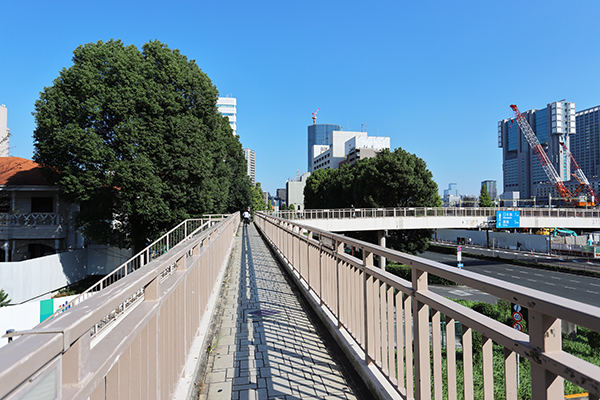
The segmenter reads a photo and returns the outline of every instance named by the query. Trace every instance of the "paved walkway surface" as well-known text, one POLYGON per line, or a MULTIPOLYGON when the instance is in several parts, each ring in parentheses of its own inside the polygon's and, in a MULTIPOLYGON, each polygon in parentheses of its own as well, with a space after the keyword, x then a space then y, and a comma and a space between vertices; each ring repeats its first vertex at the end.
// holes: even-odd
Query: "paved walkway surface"
POLYGON ((345 371, 324 344, 318 329, 306 312, 297 294, 292 288, 255 227, 241 227, 234 250, 223 295, 222 318, 218 324, 199 398, 211 400, 218 399, 357 399, 361 398, 349 383, 352 379, 345 376, 345 371))

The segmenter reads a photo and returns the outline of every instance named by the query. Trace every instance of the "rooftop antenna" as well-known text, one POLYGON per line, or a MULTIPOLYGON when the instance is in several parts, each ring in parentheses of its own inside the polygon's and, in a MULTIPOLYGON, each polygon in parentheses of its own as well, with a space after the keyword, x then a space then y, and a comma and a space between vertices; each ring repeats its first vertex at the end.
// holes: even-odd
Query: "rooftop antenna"
POLYGON ((312 113, 312 116, 313 124, 316 124, 317 114, 320 109, 319 107, 315 112, 312 113))

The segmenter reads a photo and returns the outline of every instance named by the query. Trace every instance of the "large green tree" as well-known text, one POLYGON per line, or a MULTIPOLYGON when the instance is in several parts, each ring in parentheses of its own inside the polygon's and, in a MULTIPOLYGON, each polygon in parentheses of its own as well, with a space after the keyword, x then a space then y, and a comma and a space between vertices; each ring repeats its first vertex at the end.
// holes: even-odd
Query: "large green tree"
POLYGON ((76 220, 86 236, 102 243, 139 249, 181 220, 209 212, 237 211, 249 204, 251 189, 245 172, 246 164, 239 139, 233 135, 227 119, 217 112, 218 90, 196 63, 157 40, 144 44, 141 51, 133 45, 125 46, 119 40, 84 44, 74 51, 73 66, 63 69, 50 87, 46 87, 36 102, 34 114, 37 126, 34 132, 35 148, 34 160, 42 164, 50 181, 60 187, 62 196, 67 200, 82 205, 76 220))
POLYGON ((494 207, 494 203, 490 197, 489 193, 487 189, 486 185, 482 185, 481 187, 479 199, 479 207, 494 207))
MULTIPOLYGON (((375 157, 361 160, 353 165, 344 165, 336 170, 331 169, 317 170, 308 178, 304 191, 306 209, 327 208, 338 208, 354 206, 358 208, 367 207, 371 208, 390 207, 441 207, 441 200, 438 194, 438 188, 431 173, 422 159, 398 147, 395 151, 384 150, 375 157)), ((401 231, 391 231, 387 240, 387 245, 397 250, 413 253, 422 252, 428 247, 428 239, 432 234, 427 230, 403 230, 401 231)), ((376 234, 364 232, 352 235, 367 241, 376 242, 376 234)))

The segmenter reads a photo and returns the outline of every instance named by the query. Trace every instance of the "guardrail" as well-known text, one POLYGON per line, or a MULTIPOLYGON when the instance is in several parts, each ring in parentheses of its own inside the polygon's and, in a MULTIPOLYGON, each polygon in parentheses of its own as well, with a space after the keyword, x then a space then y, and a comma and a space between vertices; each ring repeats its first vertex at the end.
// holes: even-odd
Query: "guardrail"
POLYGON ((520 211, 522 217, 596 218, 600 218, 600 209, 568 208, 487 208, 441 207, 437 208, 433 207, 408 207, 406 208, 362 208, 330 209, 309 209, 298 211, 274 211, 269 214, 285 219, 342 219, 347 218, 418 217, 495 217, 497 211, 520 211))
POLYGON ((445 391, 449 399, 456 399, 458 390, 463 391, 465 400, 474 398, 472 337, 475 331, 481 333, 482 359, 477 368, 483 369, 483 399, 494 399, 494 369, 504 368, 505 399, 517 400, 517 354, 531 362, 532 399, 564 399, 564 379, 568 380, 589 391, 589 399, 600 399, 600 368, 562 350, 561 319, 600 332, 600 308, 595 307, 506 282, 450 267, 443 264, 321 230, 293 221, 257 213, 254 220, 282 261, 309 291, 343 337, 347 337, 357 356, 362 358, 367 366, 374 366, 381 384, 387 389, 389 397, 415 398, 421 400, 440 399, 445 391), (529 334, 523 333, 428 290, 428 274, 432 274, 529 308, 529 334), (412 282, 406 281, 374 266, 374 256, 412 267, 412 282), (458 320, 462 325, 463 385, 458 385, 454 325, 458 320), (494 365, 492 348, 493 342, 504 347, 503 365, 494 365), (344 246, 353 248, 362 253, 362 260, 344 253, 344 246), (446 347, 442 348, 442 313, 445 320, 446 347), (442 359, 445 355, 447 362, 447 372, 442 370, 442 359))
POLYGON ((60 225, 65 216, 59 213, 0 213, 0 225, 9 226, 51 226, 60 225))
MULTIPOLYGON (((50 320, 57 315, 68 311, 97 292, 108 287, 116 282, 162 255, 180 243, 191 238, 198 233, 208 229, 222 220, 222 215, 210 216, 203 218, 185 220, 128 260, 76 297, 70 302, 68 307, 62 308, 53 313, 46 321, 50 320)), ((123 312, 134 301, 140 297, 134 294, 134 298, 125 300, 120 308, 123 312)), ((107 325, 104 320, 99 322, 97 327, 94 331, 93 336, 107 325)), ((109 316, 112 321, 115 317, 109 316)), ((115 316, 120 313, 114 313, 115 316)))
POLYGON ((38 399, 123 398, 170 398, 185 368, 185 361, 193 341, 205 333, 203 327, 207 326, 227 262, 233 239, 239 226, 240 216, 237 212, 217 224, 175 245, 169 242, 168 252, 125 276, 72 308, 28 332, 16 332, 20 337, 0 349, 0 399, 34 398, 38 399), (96 335, 98 326, 109 324, 109 328, 96 335))

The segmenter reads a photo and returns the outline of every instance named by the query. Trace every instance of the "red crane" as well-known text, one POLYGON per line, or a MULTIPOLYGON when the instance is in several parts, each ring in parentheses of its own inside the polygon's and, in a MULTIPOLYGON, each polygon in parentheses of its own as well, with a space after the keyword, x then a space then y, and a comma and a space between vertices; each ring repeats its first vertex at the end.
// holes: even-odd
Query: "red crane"
POLYGON ((317 114, 320 109, 319 107, 315 112, 312 113, 312 116, 313 124, 316 124, 317 114))
POLYGON ((533 151, 536 155, 550 181, 562 198, 568 201, 573 201, 573 196, 565 186, 538 140, 537 137, 533 131, 524 115, 519 110, 515 104, 509 106, 513 109, 517 123, 533 151))
POLYGON ((576 197, 584 186, 592 198, 592 199, 595 204, 599 204, 600 200, 591 186, 589 181, 580 167, 576 161, 573 155, 567 147, 564 142, 559 142, 566 152, 570 160, 571 166, 574 171, 571 175, 579 182, 579 186, 574 194, 576 197))

